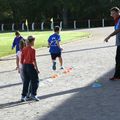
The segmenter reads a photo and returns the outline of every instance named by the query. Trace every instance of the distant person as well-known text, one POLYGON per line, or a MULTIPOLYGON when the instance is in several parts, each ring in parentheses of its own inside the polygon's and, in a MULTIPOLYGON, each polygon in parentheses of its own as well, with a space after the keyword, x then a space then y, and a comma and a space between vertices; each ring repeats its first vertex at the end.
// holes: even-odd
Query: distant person
POLYGON ((56 59, 58 56, 60 64, 60 69, 63 69, 63 61, 61 55, 62 48, 60 46, 61 39, 59 34, 60 30, 60 27, 59 26, 55 26, 54 30, 54 34, 51 35, 48 40, 48 47, 50 47, 49 52, 50 52, 53 65, 52 68, 54 70, 56 70, 56 59))
MULTIPOLYGON (((19 50, 19 45, 20 39, 21 41, 23 37, 21 36, 19 31, 16 31, 15 34, 16 37, 14 39, 12 45, 12 51, 16 46, 16 54, 19 50)), ((17 63, 17 56, 16 58, 16 65, 17 63)), ((17 66, 16 69, 17 71, 17 66)))
POLYGON ((23 48, 26 46, 25 40, 23 39, 22 38, 19 44, 19 52, 18 50, 16 56, 17 54, 17 62, 18 74, 19 72, 22 80, 23 83, 24 81, 23 72, 23 68, 21 62, 21 56, 23 48))
POLYGON ((108 42, 108 41, 112 36, 116 35, 116 44, 117 48, 116 53, 116 63, 114 76, 111 78, 109 79, 115 81, 116 80, 120 80, 120 9, 117 7, 113 7, 112 9, 111 7, 110 13, 111 11, 111 16, 112 16, 115 22, 115 24, 114 28, 115 28, 114 32, 113 32, 107 37, 106 37, 104 41, 107 42, 108 42))
POLYGON ((39 79, 38 75, 39 71, 37 66, 36 57, 36 52, 34 48, 33 48, 35 40, 36 39, 32 36, 29 36, 27 40, 27 46, 24 48, 23 48, 21 56, 21 63, 23 66, 23 78, 24 76, 23 88, 21 101, 24 102, 27 100, 27 95, 30 82, 31 84, 31 97, 30 95, 31 99, 32 99, 36 101, 39 101, 39 98, 35 95, 37 95, 37 91, 39 83, 39 79))

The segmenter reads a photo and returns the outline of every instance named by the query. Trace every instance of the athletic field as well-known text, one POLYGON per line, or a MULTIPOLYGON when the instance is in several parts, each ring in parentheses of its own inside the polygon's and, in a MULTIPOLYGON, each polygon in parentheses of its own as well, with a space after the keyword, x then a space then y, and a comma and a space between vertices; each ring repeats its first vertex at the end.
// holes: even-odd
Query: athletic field
MULTIPOLYGON (((7 55, 14 54, 15 52, 15 50, 11 50, 12 43, 14 38, 15 37, 14 32, 10 32, 8 33, 0 33, 0 57, 6 56, 7 55)), ((48 32, 21 32, 21 36, 24 36, 22 37, 27 38, 27 36, 31 35, 35 36, 36 40, 35 44, 35 48, 39 48, 48 46, 47 45, 47 43, 48 37, 54 32, 50 31, 46 31, 48 32)), ((70 31, 63 31, 59 34, 61 35, 62 43, 62 44, 68 42, 74 41, 80 39, 82 40, 82 38, 87 37, 89 37, 90 34, 86 32, 82 32, 70 31)))

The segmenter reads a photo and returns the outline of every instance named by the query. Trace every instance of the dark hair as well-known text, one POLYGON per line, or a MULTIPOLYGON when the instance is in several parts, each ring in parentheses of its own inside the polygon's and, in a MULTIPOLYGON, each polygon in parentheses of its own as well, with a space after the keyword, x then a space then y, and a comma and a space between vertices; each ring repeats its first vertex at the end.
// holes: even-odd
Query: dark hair
POLYGON ((27 41, 28 43, 32 43, 35 39, 36 38, 32 36, 28 36, 27 41))
POLYGON ((22 50, 25 46, 25 39, 21 39, 19 45, 20 50, 22 50))
POLYGON ((114 7, 109 10, 111 11, 120 12, 120 9, 118 7, 114 7))
POLYGON ((17 31, 16 30, 15 35, 20 35, 20 33, 21 32, 17 31))
POLYGON ((56 32, 60 31, 60 27, 59 26, 55 26, 54 28, 54 32, 56 32))

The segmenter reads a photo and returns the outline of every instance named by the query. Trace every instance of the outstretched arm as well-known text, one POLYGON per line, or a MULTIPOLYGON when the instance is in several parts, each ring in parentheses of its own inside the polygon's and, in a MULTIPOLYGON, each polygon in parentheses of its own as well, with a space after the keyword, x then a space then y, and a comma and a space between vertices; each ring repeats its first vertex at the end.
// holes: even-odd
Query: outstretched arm
POLYGON ((109 39, 113 36, 119 33, 120 31, 120 29, 116 30, 107 37, 106 37, 104 41, 107 42, 108 42, 109 39))

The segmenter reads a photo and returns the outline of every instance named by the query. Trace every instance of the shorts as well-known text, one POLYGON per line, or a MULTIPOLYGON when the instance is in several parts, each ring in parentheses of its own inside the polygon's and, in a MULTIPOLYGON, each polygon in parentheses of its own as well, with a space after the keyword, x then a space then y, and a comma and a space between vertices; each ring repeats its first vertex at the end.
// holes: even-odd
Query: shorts
POLYGON ((57 57, 61 57, 61 53, 51 53, 51 56, 52 60, 56 60, 57 57))

